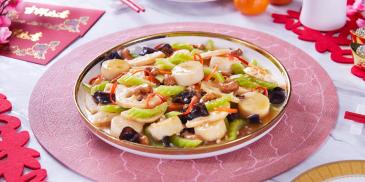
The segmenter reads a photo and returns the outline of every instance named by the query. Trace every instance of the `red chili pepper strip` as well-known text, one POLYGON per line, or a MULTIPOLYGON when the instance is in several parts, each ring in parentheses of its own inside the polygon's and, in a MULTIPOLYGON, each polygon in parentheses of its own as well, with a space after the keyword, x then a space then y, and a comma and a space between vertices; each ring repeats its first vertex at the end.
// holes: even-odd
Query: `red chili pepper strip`
POLYGON ((109 97, 112 103, 115 104, 116 104, 116 102, 113 98, 112 95, 113 97, 113 93, 114 95, 116 90, 118 83, 116 82, 114 83, 113 84, 110 91, 109 97))
POLYGON ((229 54, 227 55, 229 60, 231 61, 235 58, 236 58, 241 62, 246 65, 249 65, 249 62, 243 58, 237 55, 235 55, 231 53, 232 54, 229 54))
POLYGON ((263 87, 258 87, 254 90, 259 90, 257 91, 261 92, 266 96, 268 96, 268 92, 267 88, 263 87))
POLYGON ((197 91, 200 91, 201 89, 201 85, 202 84, 198 83, 194 85, 194 89, 197 91))
POLYGON ((196 53, 196 55, 195 53, 193 57, 195 61, 200 61, 201 64, 204 65, 204 60, 201 56, 201 55, 196 53))
POLYGON ((156 83, 154 84, 158 84, 161 82, 154 77, 155 76, 150 75, 146 77, 148 78, 147 79, 151 82, 156 83))
POLYGON ((157 50, 161 48, 164 44, 165 43, 162 43, 157 45, 153 48, 157 50))
POLYGON ((193 96, 189 105, 185 112, 182 114, 185 115, 189 114, 192 110, 195 104, 198 102, 199 98, 197 96, 193 96))
POLYGON ((103 79, 102 75, 100 74, 96 76, 91 79, 90 78, 89 84, 93 85, 95 83, 100 83, 103 79))
POLYGON ((183 108, 183 104, 173 103, 169 104, 169 105, 167 109, 167 111, 179 111, 183 108))
POLYGON ((347 119, 351 120, 356 122, 365 124, 365 115, 360 114, 347 111, 346 110, 344 118, 347 119))
POLYGON ((232 57, 236 58, 244 64, 247 65, 249 64, 249 62, 243 58, 239 56, 235 55, 233 55, 231 54, 232 57))
POLYGON ((110 82, 113 83, 117 82, 117 80, 121 77, 127 73, 124 73, 126 72, 122 73, 118 75, 112 79, 111 80, 110 82))
POLYGON ((203 80, 208 81, 209 81, 215 73, 217 71, 218 67, 216 64, 213 69, 209 75, 203 80))

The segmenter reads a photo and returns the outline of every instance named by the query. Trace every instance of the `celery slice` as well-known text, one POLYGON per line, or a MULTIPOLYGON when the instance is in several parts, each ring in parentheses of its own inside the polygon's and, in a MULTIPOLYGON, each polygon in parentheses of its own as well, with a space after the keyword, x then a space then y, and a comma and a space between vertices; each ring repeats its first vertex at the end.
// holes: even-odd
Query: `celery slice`
POLYGON ((134 58, 136 58, 140 56, 141 55, 139 55, 135 53, 131 53, 130 55, 134 58))
POLYGON ((188 49, 186 50, 192 51, 194 49, 192 45, 188 43, 174 43, 173 45, 172 43, 172 48, 175 50, 188 49))
POLYGON ((164 103, 159 105, 151 109, 147 109, 137 108, 134 107, 128 110, 127 113, 128 118, 133 120, 134 119, 143 119, 155 117, 164 113, 166 113, 165 112, 167 108, 167 104, 166 102, 164 103))
POLYGON ((188 139, 175 135, 173 135, 170 139, 171 142, 174 146, 182 148, 194 148, 198 146, 203 142, 202 140, 194 139, 188 139))
POLYGON ((172 86, 163 85, 159 86, 154 90, 155 92, 160 94, 164 96, 171 97, 175 96, 182 92, 185 88, 182 86, 172 86))
POLYGON ((277 83, 264 81, 248 75, 244 74, 245 75, 239 75, 238 77, 234 78, 235 82, 236 80, 240 86, 248 88, 257 88, 259 86, 264 87, 268 89, 272 89, 276 87, 277 87, 277 83))
POLYGON ((172 111, 167 113, 164 115, 168 118, 180 115, 181 114, 183 113, 176 111, 172 111))
POLYGON ((258 64, 257 60, 254 60, 250 63, 255 66, 259 66, 259 62, 258 64))
POLYGON ((107 81, 103 81, 103 82, 97 85, 92 86, 90 90, 90 94, 93 95, 95 92, 100 91, 104 91, 105 88, 108 82, 107 81))
POLYGON ((247 124, 247 122, 241 119, 238 119, 234 120, 230 123, 229 123, 227 135, 227 138, 229 141, 237 139, 238 133, 241 128, 245 125, 247 124))
MULTIPOLYGON (((212 76, 216 81, 220 82, 224 82, 225 80, 223 76, 220 72, 215 72, 212 76)), ((204 75, 206 76, 210 74, 211 74, 212 70, 210 68, 206 67, 204 67, 204 75)))
POLYGON ((125 110, 126 110, 126 109, 117 105, 103 105, 102 107, 101 105, 99 110, 102 111, 112 113, 119 113, 125 110))
POLYGON ((155 63, 156 67, 163 70, 169 70, 173 69, 176 65, 170 62, 169 59, 163 58, 158 58, 155 63))
POLYGON ((232 73, 235 74, 244 74, 244 66, 240 63, 235 63, 231 65, 232 73))
POLYGON ((142 78, 132 75, 125 75, 123 76, 117 80, 118 83, 128 86, 135 86, 143 84, 152 84, 152 83, 142 78))
POLYGON ((206 50, 211 51, 215 50, 215 44, 213 40, 209 39, 207 42, 206 46, 206 50))
POLYGON ((254 78, 254 81, 259 85, 268 89, 272 89, 278 86, 277 83, 269 82, 263 80, 257 79, 254 78))
POLYGON ((205 105, 208 111, 211 111, 217 108, 222 107, 226 107, 230 105, 230 102, 232 98, 230 95, 224 95, 223 97, 213 100, 206 102, 205 105))
POLYGON ((194 59, 193 56, 192 56, 189 54, 182 53, 178 53, 169 58, 168 59, 171 63, 177 65, 184 62, 191 61, 194 59))
POLYGON ((82 88, 83 86, 84 91, 90 94, 91 94, 91 90, 92 86, 91 85, 86 83, 82 83, 82 88))
POLYGON ((254 81, 249 75, 239 75, 238 77, 234 78, 235 82, 236 80, 238 84, 243 87, 248 88, 257 88, 259 85, 255 82, 254 81))

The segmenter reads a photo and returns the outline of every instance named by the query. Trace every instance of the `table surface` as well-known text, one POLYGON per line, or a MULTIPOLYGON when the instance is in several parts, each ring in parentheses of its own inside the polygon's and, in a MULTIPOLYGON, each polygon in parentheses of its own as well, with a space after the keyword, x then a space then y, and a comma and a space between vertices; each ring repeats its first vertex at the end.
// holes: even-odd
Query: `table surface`
MULTIPOLYGON (((329 54, 321 54, 315 51, 314 44, 298 40, 295 34, 284 29, 283 25, 272 23, 271 13, 284 13, 288 9, 298 10, 301 5, 300 1, 295 1, 288 6, 280 7, 270 6, 266 12, 259 16, 243 16, 239 12, 235 11, 231 0, 220 0, 215 2, 203 3, 196 3, 192 4, 169 2, 165 0, 139 0, 138 2, 148 10, 142 14, 138 14, 125 7, 117 0, 99 1, 101 0, 75 0, 71 1, 61 0, 52 0, 53 4, 65 5, 78 7, 103 9, 107 12, 104 15, 85 36, 76 41, 59 55, 56 59, 46 66, 38 65, 0 56, 0 93, 4 93, 13 104, 13 110, 11 114, 18 116, 22 119, 22 130, 26 130, 30 132, 31 138, 28 146, 35 149, 41 153, 40 163, 48 172, 48 181, 62 181, 67 178, 70 181, 86 181, 88 180, 68 169, 57 161, 40 146, 31 131, 28 119, 28 103, 33 89, 37 81, 45 71, 62 57, 78 46, 107 34, 147 24, 152 24, 174 22, 203 22, 220 23, 238 26, 258 30, 283 39, 300 48, 317 60, 318 63, 325 69, 332 79, 337 89, 337 93, 339 97, 340 111, 336 127, 325 142, 314 154, 297 166, 267 181, 273 182, 276 181, 289 181, 301 173, 315 166, 325 163, 334 161, 354 159, 365 160, 365 141, 364 134, 356 135, 350 133, 350 128, 351 122, 344 120, 343 117, 345 111, 355 111, 357 105, 361 103, 365 104, 365 86, 364 81, 353 76, 350 72, 351 65, 345 65, 336 63, 330 60, 329 54)), ((39 2, 50 3, 47 0, 38 0, 34 2, 39 2)))

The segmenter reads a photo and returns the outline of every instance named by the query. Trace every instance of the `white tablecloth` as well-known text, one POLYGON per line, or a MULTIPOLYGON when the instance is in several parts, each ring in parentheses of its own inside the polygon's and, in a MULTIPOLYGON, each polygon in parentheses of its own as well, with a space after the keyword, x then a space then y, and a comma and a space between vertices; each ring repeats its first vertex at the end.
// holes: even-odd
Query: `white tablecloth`
POLYGON ((118 0, 109 0, 105 1, 97 0, 75 0, 71 1, 63 0, 53 0, 52 2, 45 0, 39 0, 35 2, 51 3, 79 7, 102 9, 106 11, 104 15, 85 36, 76 41, 47 66, 38 65, 4 57, 0 57, 0 93, 4 93, 13 104, 13 109, 12 114, 19 116, 22 120, 22 130, 28 130, 31 135, 29 146, 41 152, 40 164, 48 171, 48 181, 86 181, 85 178, 68 169, 57 161, 40 146, 31 131, 27 117, 28 113, 28 104, 32 90, 38 80, 47 69, 61 57, 65 55, 75 48, 87 42, 110 33, 147 24, 152 24, 172 22, 207 22, 228 24, 262 31, 285 40, 300 48, 315 58, 320 65, 325 69, 332 79, 337 89, 340 103, 340 112, 336 127, 328 138, 317 152, 297 166, 268 181, 289 181, 302 172, 313 167, 327 162, 350 159, 365 159, 365 139, 363 135, 353 135, 349 133, 350 122, 343 120, 343 114, 345 110, 355 111, 357 104, 361 103, 365 104, 365 82, 351 75, 350 70, 351 65, 345 65, 336 63, 330 60, 329 54, 321 54, 315 51, 314 44, 298 40, 295 34, 284 29, 283 25, 272 23, 271 13, 276 12, 280 12, 284 13, 288 8, 298 10, 300 7, 300 2, 296 1, 289 6, 281 7, 270 6, 268 10, 263 14, 259 16, 245 16, 235 11, 231 0, 220 0, 216 2, 193 4, 185 4, 169 2, 162 0, 150 0, 138 1, 148 10, 142 14, 138 14, 122 6, 118 0))

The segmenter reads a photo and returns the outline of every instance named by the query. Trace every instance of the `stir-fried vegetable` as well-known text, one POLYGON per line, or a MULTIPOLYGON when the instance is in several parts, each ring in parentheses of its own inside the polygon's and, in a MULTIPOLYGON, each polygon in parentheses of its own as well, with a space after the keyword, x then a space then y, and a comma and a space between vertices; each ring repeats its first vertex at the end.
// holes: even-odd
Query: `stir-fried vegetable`
POLYGON ((190 44, 186 43, 174 43, 173 45, 172 43, 172 48, 175 50, 180 50, 185 49, 191 51, 195 48, 190 44))
POLYGON ((164 43, 150 47, 144 45, 142 50, 124 48, 120 50, 113 50, 109 55, 105 55, 100 73, 81 85, 86 93, 85 104, 92 123, 99 127, 107 128, 106 132, 119 139, 142 144, 163 147, 193 148, 213 143, 228 142, 234 140, 253 129, 251 125, 261 126, 263 122, 280 112, 271 108, 280 108, 287 98, 285 87, 281 88, 269 71, 258 65, 257 60, 249 61, 242 48, 220 48, 212 40, 208 40, 204 43, 200 44, 183 43, 179 42, 172 44, 164 43))
POLYGON ((102 111, 112 113, 119 113, 126 110, 126 109, 120 106, 116 105, 103 105, 102 107, 101 105, 99 110, 102 111))
POLYGON ((192 56, 189 54, 182 53, 178 53, 172 56, 172 57, 168 59, 171 63, 177 65, 184 62, 190 61, 194 59, 193 56, 192 56))
POLYGON ((162 96, 171 97, 175 96, 182 92, 185 88, 182 86, 170 86, 162 85, 155 88, 155 92, 161 94, 162 96))
POLYGON ((92 95, 96 92, 99 91, 103 91, 105 88, 108 82, 105 81, 101 83, 96 85, 92 86, 90 90, 90 94, 92 95))
POLYGON ((228 127, 228 131, 227 136, 228 136, 228 140, 235 140, 237 138, 239 131, 246 123, 244 120, 240 119, 237 119, 229 123, 228 127))
POLYGON ((215 45, 213 40, 208 40, 205 48, 207 49, 205 50, 211 51, 215 50, 215 45))
POLYGON ((178 135, 173 135, 171 138, 171 143, 175 146, 182 148, 194 148, 198 146, 203 142, 202 140, 194 139, 187 139, 182 137, 176 136, 178 135))
POLYGON ((125 75, 123 76, 117 80, 118 83, 128 86, 136 86, 144 84, 152 84, 151 82, 142 78, 132 75, 125 75))
POLYGON ((232 73, 235 74, 244 74, 244 66, 242 64, 238 63, 234 63, 233 65, 232 63, 231 70, 232 68, 232 73))
POLYGON ((227 107, 227 106, 229 107, 230 102, 232 98, 230 97, 232 96, 226 95, 222 97, 217 99, 206 102, 205 105, 208 111, 212 111, 218 108, 223 107, 227 107))

